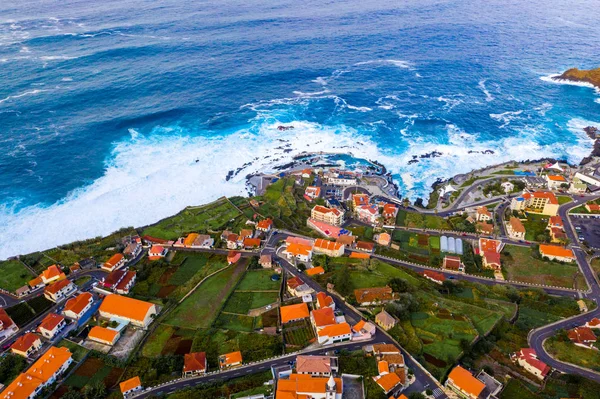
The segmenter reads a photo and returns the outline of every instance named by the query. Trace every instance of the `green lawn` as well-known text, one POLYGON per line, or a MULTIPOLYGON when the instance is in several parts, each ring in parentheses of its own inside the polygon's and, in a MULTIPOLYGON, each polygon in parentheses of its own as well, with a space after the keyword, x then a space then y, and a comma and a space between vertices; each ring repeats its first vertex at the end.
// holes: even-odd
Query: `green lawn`
POLYGON ((576 280, 579 288, 585 288, 586 284, 579 272, 579 269, 576 263, 571 263, 561 264, 557 262, 545 261, 531 256, 533 248, 511 245, 506 245, 502 252, 502 260, 503 268, 506 272, 507 279, 511 280, 572 288, 576 280))
POLYGON ((525 239, 529 241, 543 241, 541 238, 548 235, 546 228, 548 223, 549 216, 529 213, 527 215, 527 220, 523 222, 526 231, 525 235, 525 239))
POLYGON ((596 350, 583 348, 576 346, 570 341, 565 341, 561 338, 556 336, 548 339, 545 343, 545 347, 548 351, 551 354, 559 360, 587 368, 600 372, 600 351, 596 350))
POLYGON ((226 200, 222 199, 208 205, 197 207, 189 207, 176 215, 163 220, 156 224, 147 228, 143 231, 143 235, 148 235, 160 238, 173 240, 187 233, 197 231, 217 230, 228 223, 232 219, 238 217, 241 213, 226 200))
POLYGON ((78 362, 82 360, 84 357, 89 351, 89 350, 73 342, 69 341, 65 339, 63 339, 55 345, 58 347, 65 347, 69 349, 73 355, 73 359, 78 362))
POLYGON ((240 331, 245 332, 252 332, 255 328, 255 318, 247 316, 235 314, 224 313, 220 313, 214 324, 215 328, 220 328, 228 330, 240 331))
POLYGON ((228 299, 223 310, 224 312, 235 313, 244 315, 248 313, 249 310, 258 308, 277 302, 278 298, 278 292, 243 292, 235 291, 228 299))
POLYGON ((503 399, 538 399, 539 396, 530 391, 519 379, 511 378, 507 384, 502 392, 500 397, 503 399))
POLYGON ((572 201, 572 198, 568 196, 563 196, 559 195, 558 197, 557 195, 557 199, 559 203, 559 205, 562 205, 568 203, 572 201))
POLYGON ((155 357, 160 355, 163 348, 176 330, 177 329, 173 327, 165 324, 160 324, 153 332, 147 340, 144 345, 142 349, 142 355, 146 357, 155 357))
POLYGON ((81 287, 89 281, 91 280, 91 277, 89 276, 84 276, 77 278, 74 282, 77 286, 81 287))
POLYGON ((222 305, 230 295, 238 281, 243 274, 244 266, 241 262, 220 272, 208 279, 168 316, 164 323, 170 325, 188 328, 205 328, 211 325, 222 305))
POLYGON ((272 281, 271 276, 275 273, 271 270, 249 270, 244 276, 238 285, 236 290, 240 291, 270 291, 268 290, 279 291, 281 281, 272 281))
POLYGON ((13 292, 17 289, 27 284, 32 279, 35 277, 20 261, 11 260, 9 261, 4 261, 0 262, 0 287, 8 291, 13 292))
POLYGON ((363 268, 352 268, 350 271, 350 279, 354 288, 364 288, 385 286, 392 278, 397 277, 401 278, 409 282, 409 283, 419 285, 419 280, 400 268, 395 267, 386 263, 376 261, 372 261, 371 271, 363 268))

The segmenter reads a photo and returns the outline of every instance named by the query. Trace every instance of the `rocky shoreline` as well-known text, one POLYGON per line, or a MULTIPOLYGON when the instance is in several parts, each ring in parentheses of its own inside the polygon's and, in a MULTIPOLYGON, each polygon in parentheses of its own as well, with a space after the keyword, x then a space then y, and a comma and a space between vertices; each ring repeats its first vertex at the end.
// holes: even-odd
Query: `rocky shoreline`
POLYGON ((589 70, 581 70, 577 68, 571 68, 564 72, 560 75, 552 77, 552 79, 557 81, 564 80, 576 82, 588 83, 593 85, 600 90, 600 68, 593 69, 589 70))

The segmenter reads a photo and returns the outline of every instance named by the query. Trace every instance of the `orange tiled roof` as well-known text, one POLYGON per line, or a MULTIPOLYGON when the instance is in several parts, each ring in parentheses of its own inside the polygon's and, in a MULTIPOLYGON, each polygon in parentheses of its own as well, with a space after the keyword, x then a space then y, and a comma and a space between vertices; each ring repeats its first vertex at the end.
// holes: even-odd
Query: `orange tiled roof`
POLYGON ((490 211, 489 211, 487 207, 483 206, 482 206, 478 208, 476 212, 478 214, 486 215, 486 216, 490 217, 492 216, 490 211))
POLYGON ((123 259, 123 255, 120 253, 116 253, 118 254, 115 254, 108 260, 103 264, 108 267, 113 267, 119 262, 123 259))
POLYGON ((0 397, 2 399, 26 399, 30 398, 35 391, 39 386, 43 384, 43 381, 35 377, 31 376, 26 373, 21 373, 23 374, 18 375, 16 379, 8 385, 2 393, 0 397))
POLYGON ((378 362, 378 373, 380 374, 385 373, 389 373, 389 366, 387 361, 382 360, 378 362))
POLYGON ((305 283, 297 276, 287 280, 287 284, 288 288, 292 289, 292 290, 305 283))
POLYGON ((361 319, 358 323, 357 323, 351 328, 355 331, 358 332, 366 325, 366 321, 361 319))
POLYGON ((280 307, 280 311, 281 319, 282 324, 295 320, 307 318, 309 317, 309 312, 308 307, 306 303, 300 303, 302 304, 289 305, 280 307))
POLYGON ((65 279, 52 284, 46 287, 44 291, 51 294, 55 294, 64 288, 72 284, 69 280, 65 279))
POLYGON ((575 257, 572 250, 561 246, 542 244, 541 243, 539 249, 542 256, 553 256, 570 258, 574 259, 575 257))
POLYGON ((63 316, 54 313, 50 313, 44 318, 39 327, 44 329, 50 331, 54 330, 63 320, 65 320, 63 316))
POLYGON ((187 236, 184 240, 183 244, 186 246, 191 246, 194 242, 198 236, 200 234, 195 233, 191 233, 187 235, 187 236))
POLYGON ((448 269, 455 270, 459 270, 461 263, 460 257, 456 256, 445 256, 444 261, 444 267, 448 269))
POLYGON ((49 380, 72 356, 71 352, 67 348, 61 347, 52 347, 42 355, 31 367, 27 372, 27 374, 38 378, 45 382, 49 380))
POLYGON ((293 243, 287 246, 286 251, 286 252, 291 254, 294 256, 307 256, 311 253, 312 247, 306 245, 293 243))
POLYGON ((351 328, 348 323, 342 323, 329 325, 321 329, 317 334, 322 337, 326 336, 331 337, 335 337, 343 335, 351 334, 351 328))
POLYGON ((390 391, 399 384, 401 383, 400 377, 394 373, 390 373, 386 374, 373 377, 373 379, 386 393, 390 391))
POLYGON ((62 272, 58 266, 54 264, 54 265, 49 266, 47 269, 42 272, 42 277, 47 280, 53 279, 61 276, 62 272))
POLYGON ((478 231, 483 233, 486 234, 492 234, 494 228, 492 224, 485 222, 477 222, 476 226, 478 231))
POLYGON ((326 292, 320 292, 316 295, 318 306, 319 304, 319 308, 322 308, 330 306, 333 302, 333 298, 325 293, 326 292))
POLYGON ((352 245, 356 241, 356 237, 354 236, 345 235, 341 235, 336 238, 336 241, 342 244, 347 245, 352 245))
POLYGON ((117 336, 119 334, 118 331, 98 326, 94 326, 88 334, 88 338, 93 339, 97 339, 103 341, 112 342, 117 336))
MULTIPOLYGON (((307 374, 291 374, 288 379, 279 379, 277 385, 276 399, 308 399, 312 396, 309 394, 325 394, 327 390, 327 382, 329 381, 329 377, 313 377, 307 374)), ((342 394, 343 387, 341 378, 333 378, 336 385, 336 393, 342 394)))
POLYGON ((452 380, 455 386, 467 393, 476 397, 478 397, 485 387, 485 384, 477 379, 468 371, 460 366, 456 366, 451 372, 447 378, 452 380))
POLYGON ((11 350, 15 350, 21 352, 26 352, 33 346, 36 341, 40 340, 40 337, 38 335, 31 333, 26 333, 18 338, 11 346, 11 350))
POLYGON ((258 222, 257 227, 263 229, 268 229, 273 225, 273 221, 269 218, 270 219, 265 219, 261 221, 258 222))
POLYGON ((334 324, 336 323, 334 312, 332 308, 327 307, 319 309, 311 311, 312 319, 314 320, 314 324, 318 327, 322 327, 334 324))
POLYGON ((355 252, 351 252, 349 256, 349 258, 356 259, 368 259, 372 256, 370 254, 366 253, 355 252))
POLYGON ((136 299, 115 294, 106 296, 99 308, 99 311, 126 318, 139 321, 143 321, 153 306, 154 304, 136 299))
POLYGON ((311 240, 306 239, 299 237, 292 236, 288 236, 285 241, 286 245, 295 244, 300 244, 306 246, 312 247, 313 243, 311 240))
POLYGON ((206 356, 205 352, 192 352, 194 353, 184 354, 184 365, 183 372, 189 372, 206 371, 206 356))
POLYGON ((43 283, 43 281, 41 277, 39 276, 29 281, 28 284, 32 288, 37 286, 43 283))
POLYGON ((373 347, 373 351, 377 354, 386 354, 384 353, 393 354, 399 354, 401 353, 398 347, 397 347, 393 344, 374 344, 373 347))
POLYGON ((553 216, 552 215, 549 219, 549 223, 550 225, 554 225, 563 226, 564 225, 562 220, 561 216, 557 215, 553 216))
POLYGON ((431 279, 442 282, 445 281, 446 278, 444 274, 442 273, 431 270, 425 270, 423 273, 424 276, 431 279))
POLYGON ((312 276, 321 274, 325 273, 325 271, 323 267, 319 266, 308 269, 304 272, 309 276, 312 276))
POLYGON ((92 294, 88 292, 84 292, 76 297, 70 299, 66 302, 65 306, 64 311, 70 311, 76 314, 80 314, 83 310, 90 302, 92 299, 92 294))
POLYGON ((514 232, 523 233, 525 233, 525 228, 520 219, 519 219, 515 217, 511 217, 510 219, 510 223, 511 227, 514 232))
POLYGON ((314 211, 325 214, 329 213, 333 213, 337 216, 338 216, 342 213, 341 212, 339 209, 335 208, 330 208, 319 205, 316 205, 313 209, 314 211))
POLYGON ((119 384, 121 392, 123 393, 131 390, 138 387, 141 387, 141 382, 140 378, 137 376, 122 382, 119 384))
POLYGON ((261 243, 261 239, 259 238, 245 238, 243 241, 244 248, 245 247, 260 247, 261 243))
POLYGON ((481 238, 479 240, 479 247, 481 252, 491 251, 492 252, 499 252, 502 243, 500 241, 491 239, 481 238))
POLYGON ((552 180, 553 181, 557 181, 566 182, 566 180, 563 176, 559 175, 547 175, 548 179, 552 180))
POLYGON ((242 355, 240 351, 235 351, 237 352, 233 352, 225 354, 220 356, 221 365, 224 366, 232 365, 243 362, 242 361, 242 355))
POLYGON ((239 236, 243 238, 247 238, 252 236, 253 234, 253 230, 249 229, 241 229, 239 236))
POLYGON ((501 257, 499 253, 498 252, 490 251, 484 251, 482 255, 483 255, 487 264, 494 264, 501 265, 501 257))
POLYGON ((361 249, 371 251, 374 249, 375 244, 373 243, 366 242, 362 241, 358 241, 356 244, 356 248, 359 249, 361 249))
POLYGON ((315 240, 314 248, 319 248, 325 250, 333 251, 337 251, 341 249, 343 245, 342 243, 327 240, 319 238, 315 240))

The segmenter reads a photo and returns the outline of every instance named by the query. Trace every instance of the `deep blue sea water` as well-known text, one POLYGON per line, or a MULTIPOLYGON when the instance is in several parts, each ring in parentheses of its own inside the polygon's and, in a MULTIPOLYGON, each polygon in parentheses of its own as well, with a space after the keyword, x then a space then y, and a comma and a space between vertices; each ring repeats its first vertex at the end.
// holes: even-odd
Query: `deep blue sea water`
POLYGON ((283 163, 299 151, 349 151, 358 157, 380 160, 393 172, 404 196, 426 197, 434 180, 506 160, 554 156, 576 162, 589 153, 592 144, 580 128, 600 122, 600 96, 591 88, 553 83, 542 79, 572 66, 591 68, 600 65, 600 14, 597 1, 518 0, 377 1, 182 1, 3 0, 0 4, 0 258, 108 233, 124 226, 148 224, 190 205, 203 203, 219 196, 245 193, 244 175, 283 163), (435 150, 444 155, 409 165, 410 158, 435 150), (224 180, 229 170, 251 163, 231 181, 224 180), (278 124, 294 124, 294 131, 277 131, 278 124))

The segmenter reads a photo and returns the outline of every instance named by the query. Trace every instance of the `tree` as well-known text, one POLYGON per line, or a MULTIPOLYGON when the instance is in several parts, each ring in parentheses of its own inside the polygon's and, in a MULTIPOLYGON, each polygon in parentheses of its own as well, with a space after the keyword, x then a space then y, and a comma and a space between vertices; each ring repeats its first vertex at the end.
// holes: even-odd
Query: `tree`
POLYGON ((62 399, 84 399, 84 398, 83 394, 78 391, 74 390, 71 386, 68 391, 62 396, 62 399))
POLYGON ((101 399, 105 398, 107 393, 106 388, 102 380, 98 380, 89 385, 85 386, 83 391, 85 399, 101 399))
POLYGON ((426 399, 426 398, 422 393, 416 392, 412 392, 408 394, 408 398, 411 399, 426 399))
POLYGON ((338 270, 335 274, 333 281, 334 282, 336 291, 344 296, 348 296, 352 294, 352 284, 349 275, 348 267, 344 265, 344 267, 338 270))
POLYGON ((388 283, 389 286, 394 292, 401 293, 407 292, 409 288, 409 285, 406 280, 396 277, 391 279, 388 283))

